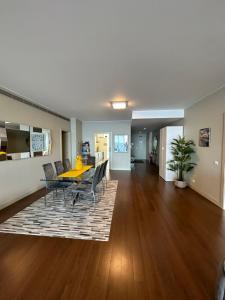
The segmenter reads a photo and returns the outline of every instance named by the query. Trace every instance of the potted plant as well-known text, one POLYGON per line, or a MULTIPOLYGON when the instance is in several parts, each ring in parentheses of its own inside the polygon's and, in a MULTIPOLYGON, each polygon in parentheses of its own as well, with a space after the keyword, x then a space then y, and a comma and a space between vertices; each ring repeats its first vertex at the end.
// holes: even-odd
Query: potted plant
POLYGON ((178 137, 177 139, 173 139, 172 143, 171 152, 173 156, 172 160, 168 161, 168 169, 177 173, 177 178, 175 181, 175 185, 180 188, 184 188, 187 186, 187 182, 184 181, 184 173, 188 173, 189 172, 193 169, 196 164, 192 162, 191 161, 192 157, 191 155, 196 152, 193 148, 195 145, 193 141, 192 140, 188 140, 187 141, 185 137, 178 137))

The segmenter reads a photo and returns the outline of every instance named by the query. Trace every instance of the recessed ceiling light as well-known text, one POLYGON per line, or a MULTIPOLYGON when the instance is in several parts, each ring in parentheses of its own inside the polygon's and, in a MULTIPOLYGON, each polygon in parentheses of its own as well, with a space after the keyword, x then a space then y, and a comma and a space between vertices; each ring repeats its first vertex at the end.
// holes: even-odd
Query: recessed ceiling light
POLYGON ((142 128, 145 130, 146 130, 146 128, 142 128))
POLYGON ((111 104, 113 108, 113 109, 118 110, 122 110, 127 108, 128 102, 126 101, 112 101, 111 104))

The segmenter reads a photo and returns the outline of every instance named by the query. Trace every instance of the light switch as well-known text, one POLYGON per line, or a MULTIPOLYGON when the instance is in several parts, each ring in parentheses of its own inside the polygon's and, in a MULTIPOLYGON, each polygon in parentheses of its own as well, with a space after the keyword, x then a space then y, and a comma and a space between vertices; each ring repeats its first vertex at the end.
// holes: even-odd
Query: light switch
POLYGON ((219 165, 219 161, 215 160, 217 161, 214 161, 214 163, 217 167, 219 165))

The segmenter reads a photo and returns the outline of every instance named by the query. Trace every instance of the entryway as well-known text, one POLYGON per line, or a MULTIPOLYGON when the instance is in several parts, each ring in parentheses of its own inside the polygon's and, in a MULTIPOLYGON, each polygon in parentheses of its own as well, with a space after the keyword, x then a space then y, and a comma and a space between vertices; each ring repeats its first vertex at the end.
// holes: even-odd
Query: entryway
MULTIPOLYGON (((132 119, 131 138, 131 167, 135 167, 135 163, 138 163, 148 161, 152 165, 161 170, 160 174, 165 180, 169 179, 161 175, 166 172, 166 163, 169 158, 165 156, 165 159, 162 160, 163 154, 162 156, 162 152, 166 145, 168 149, 171 139, 171 135, 169 139, 167 133, 163 138, 161 130, 169 126, 174 129, 170 131, 174 132, 176 127, 182 128, 183 124, 183 117, 176 118, 172 117, 172 119, 168 114, 168 117, 159 118, 158 116, 149 118, 137 119, 132 119)), ((180 134, 181 135, 183 134, 178 132, 174 137, 176 137, 180 134)))
POLYGON ((144 162, 145 159, 146 161, 147 155, 147 133, 143 131, 132 131, 131 140, 132 147, 132 151, 131 155, 134 159, 134 162, 144 162))

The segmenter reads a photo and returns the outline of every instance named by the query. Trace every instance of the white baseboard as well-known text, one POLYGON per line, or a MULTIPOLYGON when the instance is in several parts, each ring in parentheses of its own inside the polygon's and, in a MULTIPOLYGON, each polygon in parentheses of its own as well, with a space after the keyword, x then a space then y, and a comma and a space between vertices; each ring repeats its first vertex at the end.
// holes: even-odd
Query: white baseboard
POLYGON ((5 202, 0 204, 0 210, 1 210, 9 206, 26 197, 36 192, 46 186, 43 184, 35 188, 31 189, 25 193, 21 194, 17 197, 13 199, 8 200, 5 202))
POLYGON ((222 208, 220 202, 220 201, 211 195, 208 194, 203 192, 195 186, 193 184, 189 184, 189 187, 193 190, 201 195, 205 198, 212 202, 213 203, 221 208, 222 208))

